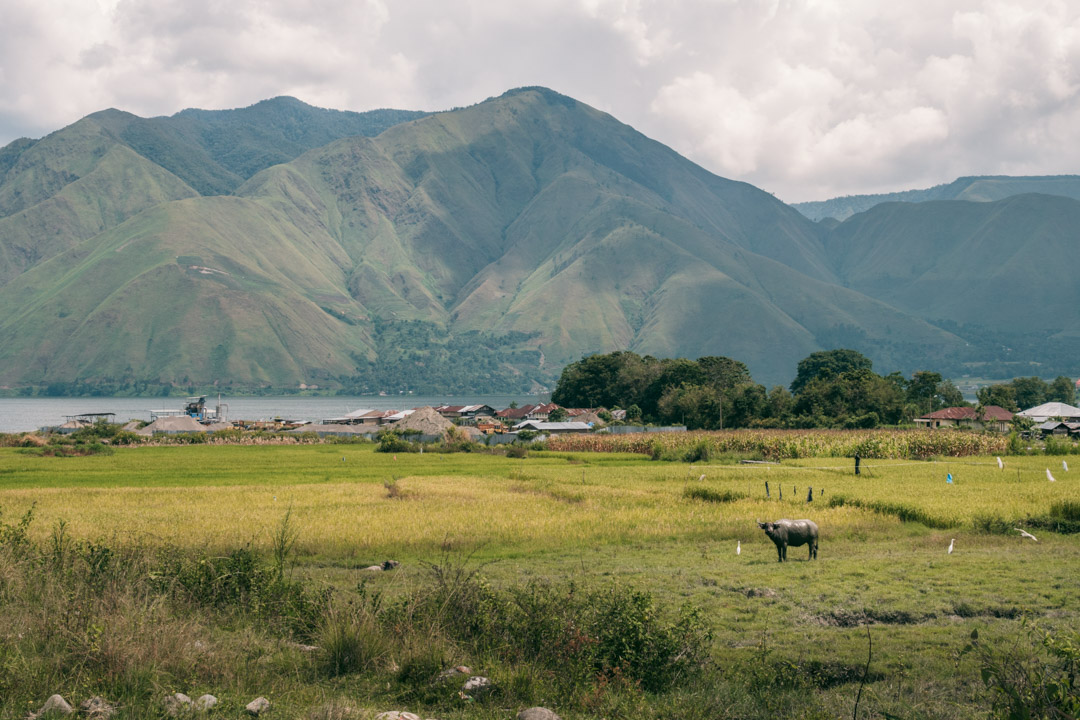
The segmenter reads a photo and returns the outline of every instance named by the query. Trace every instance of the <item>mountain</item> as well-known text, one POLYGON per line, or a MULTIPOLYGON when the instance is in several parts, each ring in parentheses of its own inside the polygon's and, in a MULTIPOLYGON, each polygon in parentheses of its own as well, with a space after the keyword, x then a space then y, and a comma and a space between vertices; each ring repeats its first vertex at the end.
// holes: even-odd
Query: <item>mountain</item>
POLYGON ((977 202, 987 202, 1004 199, 1015 195, 1037 193, 1080 199, 1080 176, 1074 175, 1057 176, 982 176, 962 177, 950 183, 928 188, 881 194, 847 196, 821 201, 795 203, 791 205, 813 221, 827 220, 842 221, 856 214, 869 210, 878 204, 894 202, 918 203, 939 200, 965 200, 977 202))
POLYGON ((389 110, 354 113, 316 108, 283 96, 244 109, 220 111, 186 110, 170 117, 144 119, 115 109, 95 113, 38 141, 19 140, 0 150, 0 283, 10 279, 27 268, 96 235, 159 203, 204 195, 228 194, 261 169, 295 158, 306 151, 341 137, 376 134, 395 124, 423 116, 427 113, 389 110))
MULTIPOLYGON (((758 382, 787 383, 800 359, 820 348, 851 346, 873 358, 879 371, 931 368, 964 359, 970 343, 958 321, 933 313, 899 291, 888 294, 887 274, 912 259, 902 253, 875 268, 873 249, 910 241, 903 234, 888 236, 890 221, 865 225, 862 215, 827 228, 752 186, 714 175, 604 113, 545 88, 521 88, 473 106, 393 124, 372 138, 350 131, 347 119, 331 114, 321 128, 287 121, 292 111, 322 119, 295 101, 279 100, 228 116, 188 111, 148 122, 113 111, 95 114, 42 140, 12 144, 0 157, 0 385, 53 387, 58 391, 140 391, 213 385, 234 391, 309 385, 350 390, 516 391, 550 385, 564 364, 587 353, 623 349, 661 356, 725 355, 747 362, 758 382), (287 159, 281 163, 272 155, 280 142, 287 159)), ((957 219, 955 233, 978 219, 957 219)))
POLYGON ((895 307, 931 320, 942 319, 962 324, 984 322, 991 306, 995 328, 1013 332, 1035 329, 1080 333, 1080 284, 1076 280, 1080 218, 1080 200, 1032 193, 991 202, 937 201, 916 204, 888 202, 841 223, 826 239, 827 252, 834 259, 838 275, 847 287, 867 293, 895 307))

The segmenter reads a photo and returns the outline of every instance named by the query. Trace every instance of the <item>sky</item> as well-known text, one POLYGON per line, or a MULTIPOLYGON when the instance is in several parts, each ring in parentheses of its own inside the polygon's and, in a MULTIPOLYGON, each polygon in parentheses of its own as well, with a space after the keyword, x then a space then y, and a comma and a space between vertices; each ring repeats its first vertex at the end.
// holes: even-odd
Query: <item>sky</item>
POLYGON ((272 96, 291 95, 316 106, 359 111, 383 107, 434 111, 470 105, 515 87, 541 84, 607 112, 719 175, 752 183, 789 202, 925 187, 976 174, 1070 174, 1080 172, 1080 6, 1076 0, 655 0, 4 0, 0 33, 0 146, 20 136, 40 137, 97 110, 114 107, 144 116, 167 115, 189 107, 217 109, 247 106, 272 96))

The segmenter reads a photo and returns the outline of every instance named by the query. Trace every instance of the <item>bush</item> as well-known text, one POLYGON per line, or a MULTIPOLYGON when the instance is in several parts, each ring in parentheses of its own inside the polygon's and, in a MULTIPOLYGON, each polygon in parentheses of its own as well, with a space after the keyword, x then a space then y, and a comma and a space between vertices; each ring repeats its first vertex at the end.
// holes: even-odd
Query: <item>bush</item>
POLYGON ((701 500, 706 502, 723 503, 733 502, 748 497, 745 493, 727 490, 725 491, 718 491, 699 486, 692 486, 685 489, 683 494, 685 498, 701 500))
POLYGON ((1067 455, 1075 452, 1078 445, 1066 437, 1059 437, 1051 435, 1045 439, 1044 446, 1044 450, 1047 455, 1067 455))
POLYGON ((593 682, 624 681, 655 693, 671 688, 702 666, 706 659, 711 635, 697 610, 686 605, 673 619, 662 618, 650 593, 618 587, 584 592, 573 584, 559 585, 534 581, 501 592, 491 588, 476 571, 468 572, 459 566, 432 566, 434 584, 412 607, 412 623, 439 629, 439 634, 481 655, 512 663, 535 664, 552 673, 563 692, 571 692, 593 682))
POLYGON ((376 449, 376 452, 387 453, 404 453, 419 452, 419 446, 415 443, 405 440, 399 433, 392 431, 381 433, 379 440, 379 445, 376 449))
POLYGON ((370 615, 350 607, 338 612, 329 611, 316 633, 316 641, 321 653, 321 662, 324 673, 330 676, 349 674, 372 669, 388 653, 390 646, 389 640, 370 615))
POLYGON ((1005 643, 1003 647, 994 647, 980 642, 977 629, 971 633, 972 642, 962 652, 974 651, 979 658, 981 679, 991 692, 992 707, 991 717, 1006 720, 1017 718, 1074 718, 1080 716, 1080 634, 1075 631, 1044 630, 1033 626, 1025 628, 1027 637, 1022 636, 1014 642, 1005 643))
POLYGON ((318 628, 329 597, 329 590, 310 590, 301 583, 282 578, 253 551, 247 548, 240 548, 223 557, 187 556, 169 558, 151 576, 161 590, 174 585, 190 601, 196 604, 216 608, 248 611, 267 621, 280 623, 284 629, 303 637, 310 637, 318 628))

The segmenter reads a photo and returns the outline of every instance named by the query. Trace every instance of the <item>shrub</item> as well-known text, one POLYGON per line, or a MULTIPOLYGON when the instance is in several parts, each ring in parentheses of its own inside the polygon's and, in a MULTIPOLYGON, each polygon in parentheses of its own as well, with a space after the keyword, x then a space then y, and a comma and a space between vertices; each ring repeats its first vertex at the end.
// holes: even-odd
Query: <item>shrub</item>
POLYGON ((321 664, 324 673, 330 676, 349 674, 371 669, 388 653, 390 645, 388 638, 376 624, 373 618, 362 611, 346 607, 343 611, 328 611, 316 634, 316 641, 321 653, 321 664))
POLYGON ((379 445, 376 449, 376 452, 387 453, 402 453, 419 452, 419 446, 415 443, 409 441, 405 439, 398 433, 394 431, 390 431, 381 434, 379 440, 379 445))
POLYGON ((1074 452, 1077 445, 1066 437, 1058 437, 1051 435, 1045 439, 1044 446, 1044 450, 1047 455, 1066 455, 1074 452))
POLYGON ((692 486, 685 489, 683 495, 689 499, 695 499, 715 503, 725 503, 732 502, 743 499, 748 496, 744 493, 729 490, 718 491, 699 486, 692 486))
POLYGON ((962 652, 974 651, 979 659, 981 679, 991 692, 992 709, 990 717, 1011 720, 1015 718, 1076 718, 1080 713, 1080 632, 1047 630, 1032 626, 1024 628, 1026 635, 997 647, 980 642, 977 629, 971 633, 972 642, 962 652))

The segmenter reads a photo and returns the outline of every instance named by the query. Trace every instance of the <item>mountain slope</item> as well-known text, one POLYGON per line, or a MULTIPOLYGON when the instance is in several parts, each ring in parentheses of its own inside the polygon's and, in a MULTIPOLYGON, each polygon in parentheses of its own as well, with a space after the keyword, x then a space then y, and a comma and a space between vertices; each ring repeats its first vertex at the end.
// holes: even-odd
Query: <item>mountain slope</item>
POLYGON ((829 218, 842 221, 858 213, 866 211, 879 204, 891 202, 917 203, 938 200, 966 200, 978 202, 990 202, 1021 194, 1038 193, 1080 199, 1080 176, 1074 175, 1057 176, 983 176, 961 177, 951 183, 928 188, 881 194, 847 196, 821 201, 795 203, 791 205, 812 220, 819 221, 829 218))
POLYGON ((146 119, 116 110, 100 111, 38 141, 17 141, 0 150, 0 285, 33 266, 159 203, 191 197, 229 193, 256 172, 341 137, 372 134, 427 113, 387 110, 353 113, 314 108, 292 98, 274 98, 244 109, 223 111, 184 111, 171 117, 146 119))
POLYGON ((1080 253, 1080 200, 1030 193, 992 202, 943 201, 914 204, 892 203, 879 205, 842 223, 827 237, 826 248, 846 286, 923 318, 994 327, 1000 331, 1019 333, 1037 329, 1080 336, 1080 284, 1075 281, 1075 259, 1080 253))
MULTIPOLYGON (((271 156, 259 153, 251 165, 180 133, 163 146, 131 139, 130 128, 162 130, 112 110, 84 120, 80 132, 89 158, 65 156, 63 164, 28 160, 62 150, 59 133, 22 149, 0 185, 0 204, 12 209, 9 218, 61 200, 113 155, 134 166, 151 160, 161 186, 182 197, 148 194, 120 212, 81 213, 80 225, 50 245, 40 241, 40 249, 0 290, 0 384, 89 382, 289 387, 300 383, 378 389, 377 383, 484 375, 491 389, 519 389, 550 383, 562 364, 586 353, 626 348, 663 355, 727 355, 747 362, 760 382, 787 383, 798 360, 815 350, 849 340, 887 368, 909 366, 963 346, 957 337, 855 290, 841 287, 826 248, 827 231, 758 188, 717 177, 602 112, 543 88, 523 88, 474 106, 393 126, 376 137, 344 137, 257 172, 227 197, 199 197, 195 190, 217 182, 230 183, 271 156)), ((240 137, 287 137, 288 124, 275 121, 252 130, 226 123, 240 137)), ((103 207, 117 208, 125 194, 103 190, 103 207)), ((0 248, 20 248, 13 231, 0 237, 0 248)), ((326 138, 294 129, 299 144, 326 138)))

